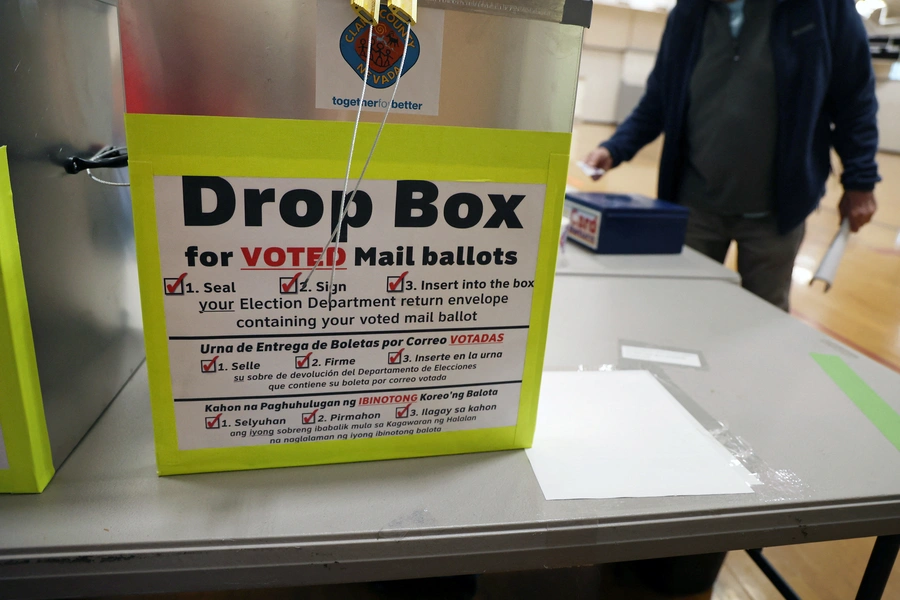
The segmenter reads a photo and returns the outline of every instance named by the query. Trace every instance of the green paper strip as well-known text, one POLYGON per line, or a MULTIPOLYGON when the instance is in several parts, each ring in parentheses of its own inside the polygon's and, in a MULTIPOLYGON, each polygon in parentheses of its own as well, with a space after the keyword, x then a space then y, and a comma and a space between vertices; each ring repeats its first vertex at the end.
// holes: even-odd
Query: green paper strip
POLYGON ((900 414, 893 410, 863 379, 858 376, 844 360, 837 356, 812 353, 812 357, 826 373, 895 447, 900 451, 900 414))
POLYGON ((20 253, 9 174, 6 147, 0 147, 0 416, 10 468, 0 470, 0 493, 37 493, 43 490, 54 474, 51 452, 44 413, 20 253))

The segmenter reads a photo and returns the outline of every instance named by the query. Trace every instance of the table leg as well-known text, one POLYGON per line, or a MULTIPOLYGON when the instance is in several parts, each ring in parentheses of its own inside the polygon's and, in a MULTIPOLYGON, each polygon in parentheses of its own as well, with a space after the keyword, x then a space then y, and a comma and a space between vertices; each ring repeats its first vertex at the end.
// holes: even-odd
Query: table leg
POLYGON ((900 548, 900 534, 892 536, 884 536, 877 538, 855 600, 881 600, 900 548))
POLYGON ((801 598, 783 578, 775 568, 762 554, 762 549, 748 549, 746 552, 783 597, 786 600, 801 600, 801 598))

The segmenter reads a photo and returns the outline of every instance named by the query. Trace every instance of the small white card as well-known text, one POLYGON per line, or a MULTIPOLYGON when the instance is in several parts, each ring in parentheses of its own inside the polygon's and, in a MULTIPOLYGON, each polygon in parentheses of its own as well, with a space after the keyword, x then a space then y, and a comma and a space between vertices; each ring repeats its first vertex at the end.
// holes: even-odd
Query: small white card
POLYGON ((584 174, 590 177, 599 177, 603 176, 606 172, 604 169, 596 168, 587 164, 580 160, 577 164, 584 174))
POLYGON ((622 358, 627 359, 668 364, 698 368, 702 368, 702 362, 699 355, 694 353, 680 352, 654 348, 623 345, 621 348, 621 354, 622 358))

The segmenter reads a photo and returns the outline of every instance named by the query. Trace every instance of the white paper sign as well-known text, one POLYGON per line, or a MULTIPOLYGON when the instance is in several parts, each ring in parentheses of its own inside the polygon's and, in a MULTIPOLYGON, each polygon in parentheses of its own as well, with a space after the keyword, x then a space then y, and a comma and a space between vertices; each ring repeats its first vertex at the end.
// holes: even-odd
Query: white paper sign
POLYGON ((302 284, 323 252, 339 208, 343 181, 319 179, 271 179, 157 176, 154 181, 170 367, 180 449, 189 449, 376 437, 513 426, 517 421, 546 186, 531 184, 372 180, 364 182, 345 222, 347 236, 338 253, 330 252, 304 290, 302 284), (331 266, 337 263, 330 300, 331 266))
POLYGON ((694 353, 680 352, 654 348, 624 345, 621 345, 621 358, 642 361, 653 362, 699 368, 703 366, 699 356, 694 353))
POLYGON ((9 469, 9 464, 4 442, 3 436, 2 427, 0 427, 0 470, 9 469))
MULTIPOLYGON (((353 11, 349 3, 332 0, 319 0, 316 26, 316 107, 322 109, 358 109, 365 67, 370 29, 353 11)), ((439 111, 444 11, 431 9, 420 9, 418 23, 413 27, 400 85, 391 112, 437 116, 439 111)), ((367 90, 363 110, 384 112, 391 100, 394 84, 399 74, 407 30, 407 26, 390 12, 386 5, 382 5, 380 22, 374 28, 367 90)))
POLYGON ((753 493, 752 485, 759 482, 740 462, 689 414, 667 390, 646 371, 614 371, 610 372, 545 372, 542 379, 541 396, 533 447, 526 452, 544 495, 547 500, 587 498, 648 497, 753 493))

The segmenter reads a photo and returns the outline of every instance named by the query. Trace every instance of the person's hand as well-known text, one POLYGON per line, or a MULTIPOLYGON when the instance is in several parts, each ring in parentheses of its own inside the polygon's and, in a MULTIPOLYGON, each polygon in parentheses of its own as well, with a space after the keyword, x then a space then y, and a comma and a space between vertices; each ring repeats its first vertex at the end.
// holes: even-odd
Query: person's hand
MULTIPOLYGON (((608 149, 602 146, 599 146, 591 151, 584 160, 584 163, 589 166, 606 171, 613 169, 613 159, 608 149)), ((590 177, 595 181, 600 179, 603 175, 595 175, 590 177)))
POLYGON ((858 232, 862 226, 870 222, 877 208, 875 197, 873 191, 866 191, 846 190, 839 204, 839 211, 842 219, 847 218, 850 224, 850 228, 853 233, 858 232))

